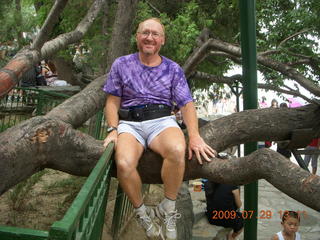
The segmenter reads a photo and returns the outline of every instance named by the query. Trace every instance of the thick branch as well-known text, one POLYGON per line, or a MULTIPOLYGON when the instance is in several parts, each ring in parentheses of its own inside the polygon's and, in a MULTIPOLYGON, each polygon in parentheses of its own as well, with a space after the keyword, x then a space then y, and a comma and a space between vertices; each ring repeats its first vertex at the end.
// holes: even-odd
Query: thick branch
POLYGON ((101 143, 93 138, 79 131, 73 129, 70 125, 58 120, 51 119, 47 117, 35 117, 16 126, 11 128, 0 134, 0 194, 43 168, 51 168, 77 175, 87 175, 94 166, 97 160, 103 151, 103 147, 101 143))
POLYGON ((102 86, 106 79, 106 75, 103 75, 91 82, 87 87, 77 94, 71 97, 55 108, 46 115, 50 118, 58 119, 71 125, 76 128, 80 127, 83 123, 101 109, 102 109, 105 103, 106 95, 102 90, 102 86))
MULTIPOLYGON (((57 118, 76 127, 78 127, 84 122, 92 116, 100 109, 102 109, 105 103, 106 94, 101 90, 107 76, 103 75, 92 82, 86 88, 57 107, 47 114, 48 117, 57 118)), ((108 66, 119 56, 127 54, 129 50, 128 40, 130 38, 132 27, 132 20, 136 11, 137 0, 128 1, 126 0, 119 1, 115 22, 113 28, 112 38, 108 53, 108 66)))
POLYGON ((320 177, 311 174, 281 155, 269 149, 261 149, 245 157, 228 160, 220 160, 214 159, 211 163, 201 166, 195 163, 195 161, 188 163, 188 169, 186 179, 194 179, 202 177, 209 179, 216 182, 226 183, 239 185, 240 184, 246 184, 261 179, 265 179, 281 191, 300 202, 316 210, 320 211, 320 203, 318 200, 320 196, 320 190, 319 186, 320 182, 320 177))
POLYGON ((105 0, 96 0, 92 5, 85 18, 80 22, 75 31, 70 32, 59 36, 55 39, 45 43, 41 49, 41 53, 33 48, 33 50, 25 49, 21 50, 4 68, 0 70, 0 98, 6 95, 17 83, 22 74, 32 67, 37 62, 42 58, 48 58, 60 50, 72 43, 78 42, 83 36, 93 22, 100 10, 102 5, 105 0))
MULTIPOLYGON (((90 171, 103 152, 102 142, 73 129, 70 125, 56 119, 46 117, 33 118, 0 134, 0 193, 4 192, 19 182, 36 172, 46 167, 56 169, 76 175, 88 175, 90 171)), ((290 139, 293 130, 298 129, 312 128, 316 134, 320 135, 320 124, 318 118, 320 114, 320 109, 318 105, 309 105, 304 107, 291 109, 276 109, 270 108, 266 109, 252 110, 236 113, 209 123, 200 129, 200 133, 207 143, 218 151, 242 143, 263 140, 285 140, 290 139)), ((264 178, 281 190, 305 204, 315 209, 319 209, 318 205, 309 203, 308 196, 301 199, 297 195, 303 186, 312 190, 319 187, 318 179, 308 178, 309 175, 286 163, 279 157, 273 155, 267 151, 262 154, 261 158, 256 155, 231 161, 217 160, 207 165, 199 166, 194 158, 191 163, 187 160, 186 179, 197 178, 201 176, 223 182, 246 183, 260 178, 264 178), (286 189, 289 181, 299 185, 295 185, 290 189, 286 189), (277 178, 279 171, 284 172, 280 178, 284 180, 280 183, 277 178), (262 164, 264 168, 257 168, 254 164, 262 164), (296 174, 297 178, 286 178, 292 174, 296 174), (276 159, 280 159, 278 164, 276 159)), ((148 150, 142 158, 139 167, 144 183, 161 183, 161 157, 148 150)), ((309 193, 308 194, 320 194, 317 192, 309 193)))
POLYGON ((192 54, 190 55, 186 61, 183 66, 183 69, 187 78, 192 74, 198 64, 203 61, 206 57, 208 53, 209 42, 207 41, 202 45, 194 50, 192 54))
POLYGON ((68 33, 62 34, 50 41, 46 42, 43 46, 41 50, 41 54, 42 58, 49 58, 60 49, 64 49, 67 46, 73 43, 75 43, 82 39, 95 19, 102 8, 103 3, 104 4, 105 0, 95 0, 88 11, 86 15, 81 21, 78 25, 75 30, 68 33))
MULTIPOLYGON (((258 55, 257 58, 258 63, 263 65, 264 66, 280 72, 281 73, 285 76, 289 78, 294 80, 309 91, 317 96, 320 96, 320 88, 311 81, 305 77, 296 70, 288 65, 271 59, 267 57, 262 55, 258 55)), ((217 39, 211 39, 205 44, 209 44, 211 48, 217 49, 236 56, 241 58, 241 51, 240 47, 227 43, 217 39)))
POLYGON ((211 74, 210 74, 203 72, 196 71, 192 76, 192 77, 197 79, 200 80, 212 81, 214 83, 220 83, 227 84, 231 85, 234 84, 237 79, 232 77, 219 76, 211 74))
POLYGON ((275 92, 287 94, 297 97, 299 97, 305 100, 310 103, 314 103, 313 100, 302 94, 298 91, 294 90, 289 90, 283 89, 283 88, 268 84, 259 84, 258 82, 258 88, 262 89, 271 90, 275 91, 275 92))
POLYGON ((35 49, 40 50, 43 45, 47 40, 51 33, 54 26, 58 21, 59 17, 66 5, 68 1, 69 0, 58 0, 56 1, 55 1, 54 5, 51 9, 45 21, 35 39, 32 44, 31 49, 35 49))
MULTIPOLYGON (((231 85, 235 83, 235 81, 239 81, 242 82, 242 79, 238 77, 231 77, 219 76, 202 72, 197 71, 191 76, 199 80, 213 81, 211 82, 216 83, 221 83, 231 85)), ((292 89, 288 90, 269 84, 261 84, 259 83, 257 87, 261 89, 272 90, 276 92, 288 94, 293 96, 300 97, 310 103, 316 103, 311 99, 302 94, 298 91, 292 89)))

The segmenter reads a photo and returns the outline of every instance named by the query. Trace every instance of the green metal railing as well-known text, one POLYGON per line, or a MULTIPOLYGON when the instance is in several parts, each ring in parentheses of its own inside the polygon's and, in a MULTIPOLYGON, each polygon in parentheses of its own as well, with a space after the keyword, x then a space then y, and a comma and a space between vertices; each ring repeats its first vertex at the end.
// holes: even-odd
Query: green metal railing
MULTIPOLYGON (((112 224, 112 234, 113 240, 119 240, 122 232, 125 228, 127 223, 129 222, 133 215, 133 209, 134 209, 127 196, 125 195, 120 186, 118 186, 117 192, 117 196, 114 208, 114 212, 112 224)), ((142 192, 144 196, 149 190, 150 185, 148 184, 143 184, 142 188, 142 192)))
POLYGON ((86 181, 75 200, 61 221, 55 222, 52 226, 49 232, 49 239, 60 240, 94 240, 101 239, 104 222, 104 218, 107 200, 107 196, 109 189, 111 176, 110 171, 113 162, 111 158, 112 157, 114 144, 110 143, 94 169, 86 181))
POLYGON ((113 148, 114 146, 112 142, 107 148, 88 178, 62 220, 56 222, 51 226, 49 231, 44 231, 11 227, 4 226, 0 226, 0 240, 36 240, 40 239, 57 240, 96 240, 101 239, 108 193, 110 184, 112 161, 113 148))
MULTIPOLYGON (((7 226, 0 226, 0 240, 42 240, 46 239, 53 240, 97 240, 101 238, 102 231, 110 182, 110 171, 112 160, 111 160, 113 145, 109 144, 107 149, 88 178, 62 220, 54 223, 48 231, 37 230, 7 226)), ((46 113, 69 97, 68 95, 31 88, 15 88, 11 94, 0 100, 0 132, 36 115, 42 115, 46 113)), ((128 199, 118 185, 112 222, 112 235, 114 240, 118 239, 123 229, 132 216, 133 208, 128 199)), ((97 139, 102 139, 107 135, 103 112, 100 111, 80 128, 97 139)), ((143 189, 144 194, 149 189, 149 185, 144 185, 143 189)))
POLYGON ((68 95, 52 92, 47 91, 34 88, 25 88, 17 87, 12 90, 7 96, 0 100, 0 132, 17 124, 20 122, 30 118, 37 115, 43 115, 62 102, 70 96, 68 95))

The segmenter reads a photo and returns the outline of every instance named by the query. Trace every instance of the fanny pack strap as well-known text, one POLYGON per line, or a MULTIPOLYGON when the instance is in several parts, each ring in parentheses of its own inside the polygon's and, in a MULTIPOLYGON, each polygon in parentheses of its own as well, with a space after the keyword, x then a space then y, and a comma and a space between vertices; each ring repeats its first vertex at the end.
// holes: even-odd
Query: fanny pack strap
POLYGON ((119 110, 119 116, 120 120, 133 121, 141 122, 142 121, 150 120, 167 116, 169 116, 171 115, 171 111, 170 107, 167 106, 166 108, 159 109, 153 109, 153 110, 145 108, 122 109, 119 110))

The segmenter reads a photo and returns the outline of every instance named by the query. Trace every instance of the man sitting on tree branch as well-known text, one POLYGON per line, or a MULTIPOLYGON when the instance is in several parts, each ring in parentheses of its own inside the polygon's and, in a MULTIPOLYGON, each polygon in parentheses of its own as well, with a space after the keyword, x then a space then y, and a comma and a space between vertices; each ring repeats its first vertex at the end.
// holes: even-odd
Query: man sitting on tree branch
POLYGON ((117 177, 122 188, 135 208, 135 212, 139 222, 145 229, 148 237, 153 237, 165 234, 167 239, 177 239, 176 221, 180 216, 175 207, 176 197, 182 182, 185 168, 185 155, 186 145, 184 135, 177 123, 174 115, 170 115, 175 102, 180 109, 187 127, 189 138, 189 159, 191 159, 193 151, 201 165, 203 159, 209 162, 211 157, 215 157, 216 151, 207 145, 199 134, 197 116, 192 97, 183 71, 179 65, 166 57, 158 55, 161 47, 165 42, 165 33, 163 24, 156 18, 151 18, 140 23, 136 35, 136 39, 139 52, 121 57, 115 60, 108 75, 107 80, 103 89, 108 94, 105 110, 108 127, 108 135, 104 141, 106 147, 112 140, 115 144, 115 158, 117 166, 117 177), (154 209, 144 206, 141 191, 142 183, 137 169, 138 161, 147 147, 162 156, 163 160, 161 175, 164 186, 165 199, 154 209), (155 214, 164 222, 161 229, 153 220, 155 214))

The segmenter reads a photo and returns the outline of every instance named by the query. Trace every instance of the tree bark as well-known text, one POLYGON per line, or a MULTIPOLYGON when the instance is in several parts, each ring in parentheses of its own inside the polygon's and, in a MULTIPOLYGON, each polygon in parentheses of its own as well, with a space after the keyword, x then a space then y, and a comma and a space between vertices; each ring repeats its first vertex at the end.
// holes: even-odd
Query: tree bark
MULTIPOLYGON (((77 175, 88 175, 104 150, 102 143, 85 134, 73 129, 71 125, 52 114, 51 116, 36 117, 22 123, 0 134, 0 193, 4 193, 11 187, 43 168, 51 168, 77 175)), ((199 165, 195 159, 186 162, 185 180, 203 177, 213 181, 229 183, 244 184, 263 178, 285 193, 313 209, 320 210, 320 202, 313 200, 320 197, 320 181, 318 176, 313 176, 308 172, 300 168, 279 154, 271 150, 266 149, 257 151, 248 156, 227 161, 215 158, 210 164, 199 165)), ((292 132, 296 129, 312 128, 316 135, 320 136, 320 125, 319 121, 320 107, 316 105, 309 105, 304 107, 291 109, 269 109, 249 110, 218 119, 207 124, 200 129, 200 134, 207 143, 219 152, 229 147, 242 143, 263 140, 290 140, 292 132)), ((161 170, 162 160, 160 156, 150 151, 146 151, 140 161, 138 168, 144 183, 161 183, 161 170)))

